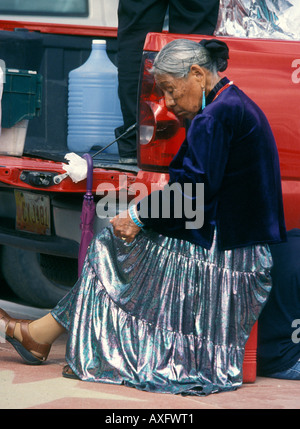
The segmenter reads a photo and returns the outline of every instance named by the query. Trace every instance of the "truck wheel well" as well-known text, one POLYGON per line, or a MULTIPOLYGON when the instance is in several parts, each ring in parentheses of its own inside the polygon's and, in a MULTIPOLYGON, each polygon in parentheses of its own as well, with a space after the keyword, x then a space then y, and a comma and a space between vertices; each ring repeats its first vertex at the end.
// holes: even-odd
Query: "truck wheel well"
POLYGON ((58 302, 71 288, 77 280, 77 260, 68 258, 42 254, 27 250, 10 246, 3 246, 1 254, 1 267, 3 276, 8 285, 14 293, 28 304, 42 308, 53 308, 58 302))

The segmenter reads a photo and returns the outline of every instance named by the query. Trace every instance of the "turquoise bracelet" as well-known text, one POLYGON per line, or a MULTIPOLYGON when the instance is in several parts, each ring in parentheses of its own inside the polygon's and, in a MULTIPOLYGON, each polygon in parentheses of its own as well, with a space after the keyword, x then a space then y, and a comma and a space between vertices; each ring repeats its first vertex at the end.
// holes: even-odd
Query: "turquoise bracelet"
POLYGON ((136 207, 137 206, 133 205, 129 207, 129 214, 133 222, 138 226, 142 228, 144 225, 140 220, 137 215, 136 211, 136 207))

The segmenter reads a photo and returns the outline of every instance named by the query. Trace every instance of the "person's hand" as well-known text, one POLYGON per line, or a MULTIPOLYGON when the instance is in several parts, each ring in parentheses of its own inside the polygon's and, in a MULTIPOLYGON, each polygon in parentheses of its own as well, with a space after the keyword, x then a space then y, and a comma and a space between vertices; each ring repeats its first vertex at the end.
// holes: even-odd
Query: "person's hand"
POLYGON ((112 223, 114 233, 115 235, 128 243, 131 243, 139 232, 140 232, 141 228, 134 223, 129 214, 128 210, 124 212, 123 212, 119 215, 115 216, 114 218, 110 220, 111 225, 112 223))

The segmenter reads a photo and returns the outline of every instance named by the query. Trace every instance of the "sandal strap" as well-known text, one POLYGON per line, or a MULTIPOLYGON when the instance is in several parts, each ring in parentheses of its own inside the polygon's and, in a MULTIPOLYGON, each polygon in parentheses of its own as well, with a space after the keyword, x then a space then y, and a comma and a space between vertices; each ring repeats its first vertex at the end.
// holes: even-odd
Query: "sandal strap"
POLYGON ((38 353, 42 355, 41 359, 46 360, 50 351, 51 345, 38 343, 33 339, 29 332, 29 328, 28 327, 31 322, 32 321, 27 321, 21 320, 20 323, 20 327, 22 338, 22 344, 27 350, 32 351, 38 353))
POLYGON ((0 309, 0 321, 5 323, 5 332, 9 337, 14 338, 14 332, 16 324, 16 323, 25 322, 29 322, 28 320, 20 319, 16 319, 11 317, 2 309, 0 309))
POLYGON ((15 318, 2 317, 1 320, 5 320, 4 321, 6 324, 6 335, 7 335, 12 338, 14 338, 14 334, 16 323, 19 323, 24 320, 13 319, 15 318))

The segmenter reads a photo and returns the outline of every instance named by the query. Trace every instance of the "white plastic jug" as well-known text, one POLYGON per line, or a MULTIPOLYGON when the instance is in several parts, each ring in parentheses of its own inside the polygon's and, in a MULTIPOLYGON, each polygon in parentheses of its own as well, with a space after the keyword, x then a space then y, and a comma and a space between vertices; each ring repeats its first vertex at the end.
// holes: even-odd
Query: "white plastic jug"
MULTIPOLYGON (((68 103, 68 131, 67 144, 70 151, 77 153, 89 152, 93 148, 98 149, 105 146, 115 139, 114 129, 123 124, 122 116, 118 94, 118 86, 117 69, 107 56, 105 40, 93 40, 91 54, 85 63, 77 69, 72 70, 69 74, 68 103)), ((117 145, 112 145, 104 152, 113 153, 118 153, 118 149, 117 145)))

